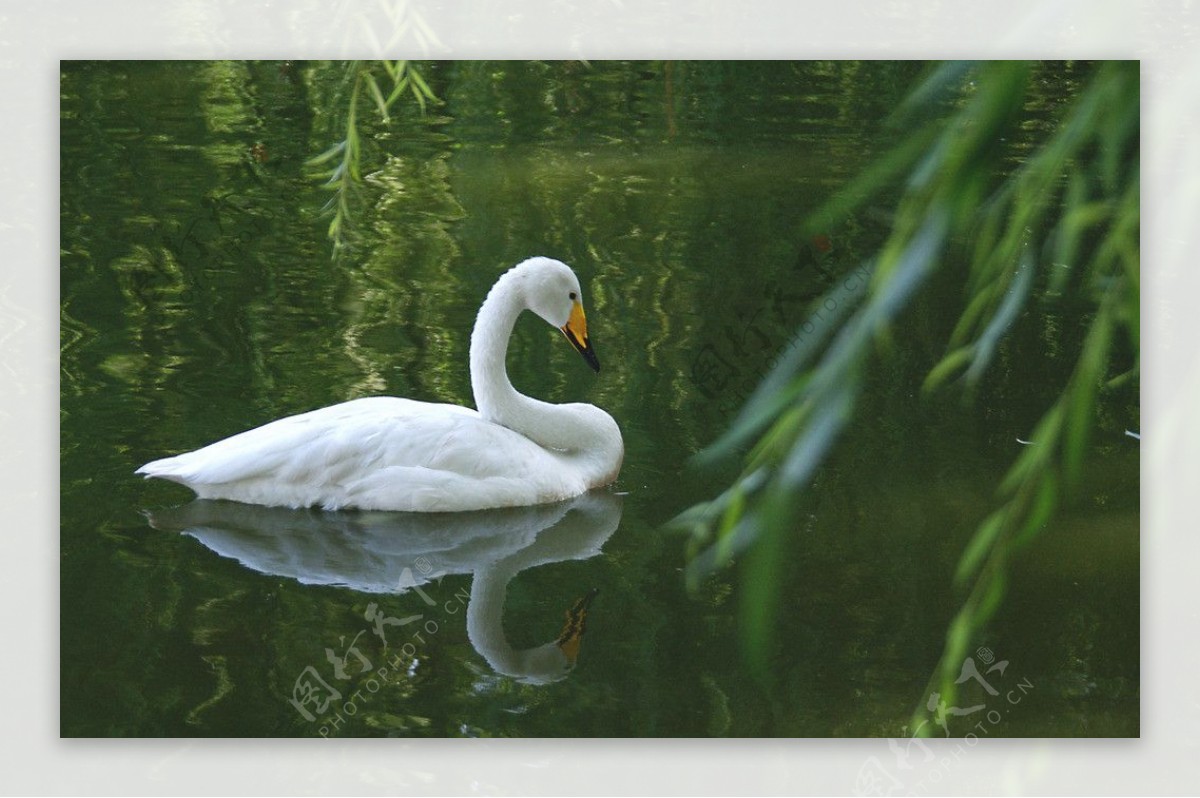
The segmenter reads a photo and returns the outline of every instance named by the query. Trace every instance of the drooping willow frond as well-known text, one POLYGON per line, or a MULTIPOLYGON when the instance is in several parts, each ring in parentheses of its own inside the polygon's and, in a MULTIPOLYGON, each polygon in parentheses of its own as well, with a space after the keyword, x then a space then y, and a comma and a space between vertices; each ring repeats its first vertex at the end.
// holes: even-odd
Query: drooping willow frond
POLYGON ((437 98, 412 62, 402 61, 352 62, 346 67, 352 80, 345 116, 344 137, 323 152, 307 161, 306 165, 333 195, 324 209, 333 213, 328 230, 335 258, 348 245, 354 191, 362 183, 362 137, 359 131, 358 107, 360 96, 367 95, 374 104, 384 125, 390 123, 390 111, 401 97, 410 94, 424 113, 428 102, 438 102, 437 98), (391 82, 386 97, 375 74, 381 68, 391 82))
MULTIPOLYGON (((965 268, 967 297, 943 359, 930 370, 923 387, 928 393, 955 382, 971 392, 992 363, 1000 341, 1034 295, 1048 301, 1065 292, 1086 297, 1094 308, 1070 378, 1032 433, 1037 446, 1025 446, 999 487, 996 509, 982 521, 960 557, 956 578, 967 598, 947 631, 945 648, 931 683, 946 703, 954 700, 956 672, 973 638, 1001 603, 1009 559, 1043 530, 1071 488, 1078 483, 1098 395, 1107 382, 1111 348, 1117 336, 1125 335, 1136 358, 1139 321, 1139 79, 1137 62, 1111 62, 1096 67, 1085 87, 1068 103, 1052 133, 1014 166, 1002 163, 1002 142, 1018 129, 1035 66, 1016 62, 942 65, 916 89, 893 117, 902 141, 813 216, 810 233, 830 225, 899 182, 901 191, 892 230, 870 264, 873 276, 868 295, 830 338, 792 349, 758 387, 723 436, 700 456, 701 461, 723 458, 750 446, 742 475, 719 497, 683 512, 671 525, 691 531, 689 575, 693 582, 747 550, 743 607, 748 653, 761 664, 776 602, 779 541, 794 529, 800 495, 852 417, 878 342, 938 269, 965 268), (946 258, 951 242, 968 244, 967 263, 946 258)), ((921 705, 912 722, 919 729, 928 710, 921 705)), ((1137 375, 1137 363, 1120 380, 1137 375)))

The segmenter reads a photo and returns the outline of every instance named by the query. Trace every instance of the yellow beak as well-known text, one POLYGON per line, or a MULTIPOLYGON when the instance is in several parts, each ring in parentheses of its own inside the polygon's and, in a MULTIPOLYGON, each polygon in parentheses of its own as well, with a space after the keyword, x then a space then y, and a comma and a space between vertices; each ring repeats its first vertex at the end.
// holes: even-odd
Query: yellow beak
POLYGON ((582 355, 587 363, 595 372, 599 372, 600 366, 597 358, 588 338, 586 319, 581 302, 576 301, 573 306, 567 324, 560 328, 570 342, 582 355))

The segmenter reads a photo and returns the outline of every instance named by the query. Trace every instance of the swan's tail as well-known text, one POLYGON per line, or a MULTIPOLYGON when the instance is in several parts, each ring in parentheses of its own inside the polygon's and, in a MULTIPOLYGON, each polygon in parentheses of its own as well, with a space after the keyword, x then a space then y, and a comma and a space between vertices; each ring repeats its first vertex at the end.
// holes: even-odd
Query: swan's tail
POLYGON ((152 461, 141 466, 134 473, 145 478, 161 478, 183 484, 188 484, 190 475, 184 465, 180 461, 182 456, 173 456, 152 461))

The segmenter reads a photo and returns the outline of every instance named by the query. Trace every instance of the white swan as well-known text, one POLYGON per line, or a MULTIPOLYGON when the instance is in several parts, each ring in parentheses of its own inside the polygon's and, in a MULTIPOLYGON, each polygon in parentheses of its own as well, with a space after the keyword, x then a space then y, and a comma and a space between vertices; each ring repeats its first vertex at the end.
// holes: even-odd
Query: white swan
POLYGON ((516 318, 527 308, 560 330, 597 373, 600 365, 588 338, 579 282, 569 267, 556 260, 536 256, 517 265, 500 277, 480 308, 470 342, 470 373, 477 411, 458 406, 387 397, 362 398, 275 421, 187 453, 146 463, 136 473, 178 482, 194 490, 198 496, 272 506, 419 511, 459 511, 540 504, 565 499, 614 482, 623 460, 623 442, 618 426, 608 413, 587 403, 549 404, 518 393, 508 379, 504 359, 516 318))

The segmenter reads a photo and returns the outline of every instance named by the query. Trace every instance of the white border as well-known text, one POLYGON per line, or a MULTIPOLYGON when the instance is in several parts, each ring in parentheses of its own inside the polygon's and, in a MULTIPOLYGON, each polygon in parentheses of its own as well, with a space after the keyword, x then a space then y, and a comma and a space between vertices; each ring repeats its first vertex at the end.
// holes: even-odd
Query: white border
POLYGON ((955 762, 929 794, 992 792, 1094 794, 1196 791, 1200 717, 1197 617, 1200 612, 1200 537, 1194 507, 1200 479, 1196 461, 1200 378, 1196 355, 1200 270, 1193 262, 1200 219, 1200 54, 1197 0, 1147 4, 1102 0, 835 3, 594 0, 453 0, 283 1, 90 0, 50 4, 6 3, 0 9, 0 101, 3 112, 0 180, 0 492, 9 517, 1 583, 5 647, 0 663, 7 750, 3 790, 27 793, 151 794, 196 793, 516 793, 521 794, 850 793, 865 757, 888 755, 882 741, 252 741, 62 741, 58 740, 57 330, 58 60, 77 58, 346 57, 378 54, 381 48, 368 33, 419 20, 429 31, 421 41, 413 24, 391 55, 456 57, 707 57, 711 58, 1084 57, 1143 60, 1143 444, 1142 740, 986 741, 955 762))

